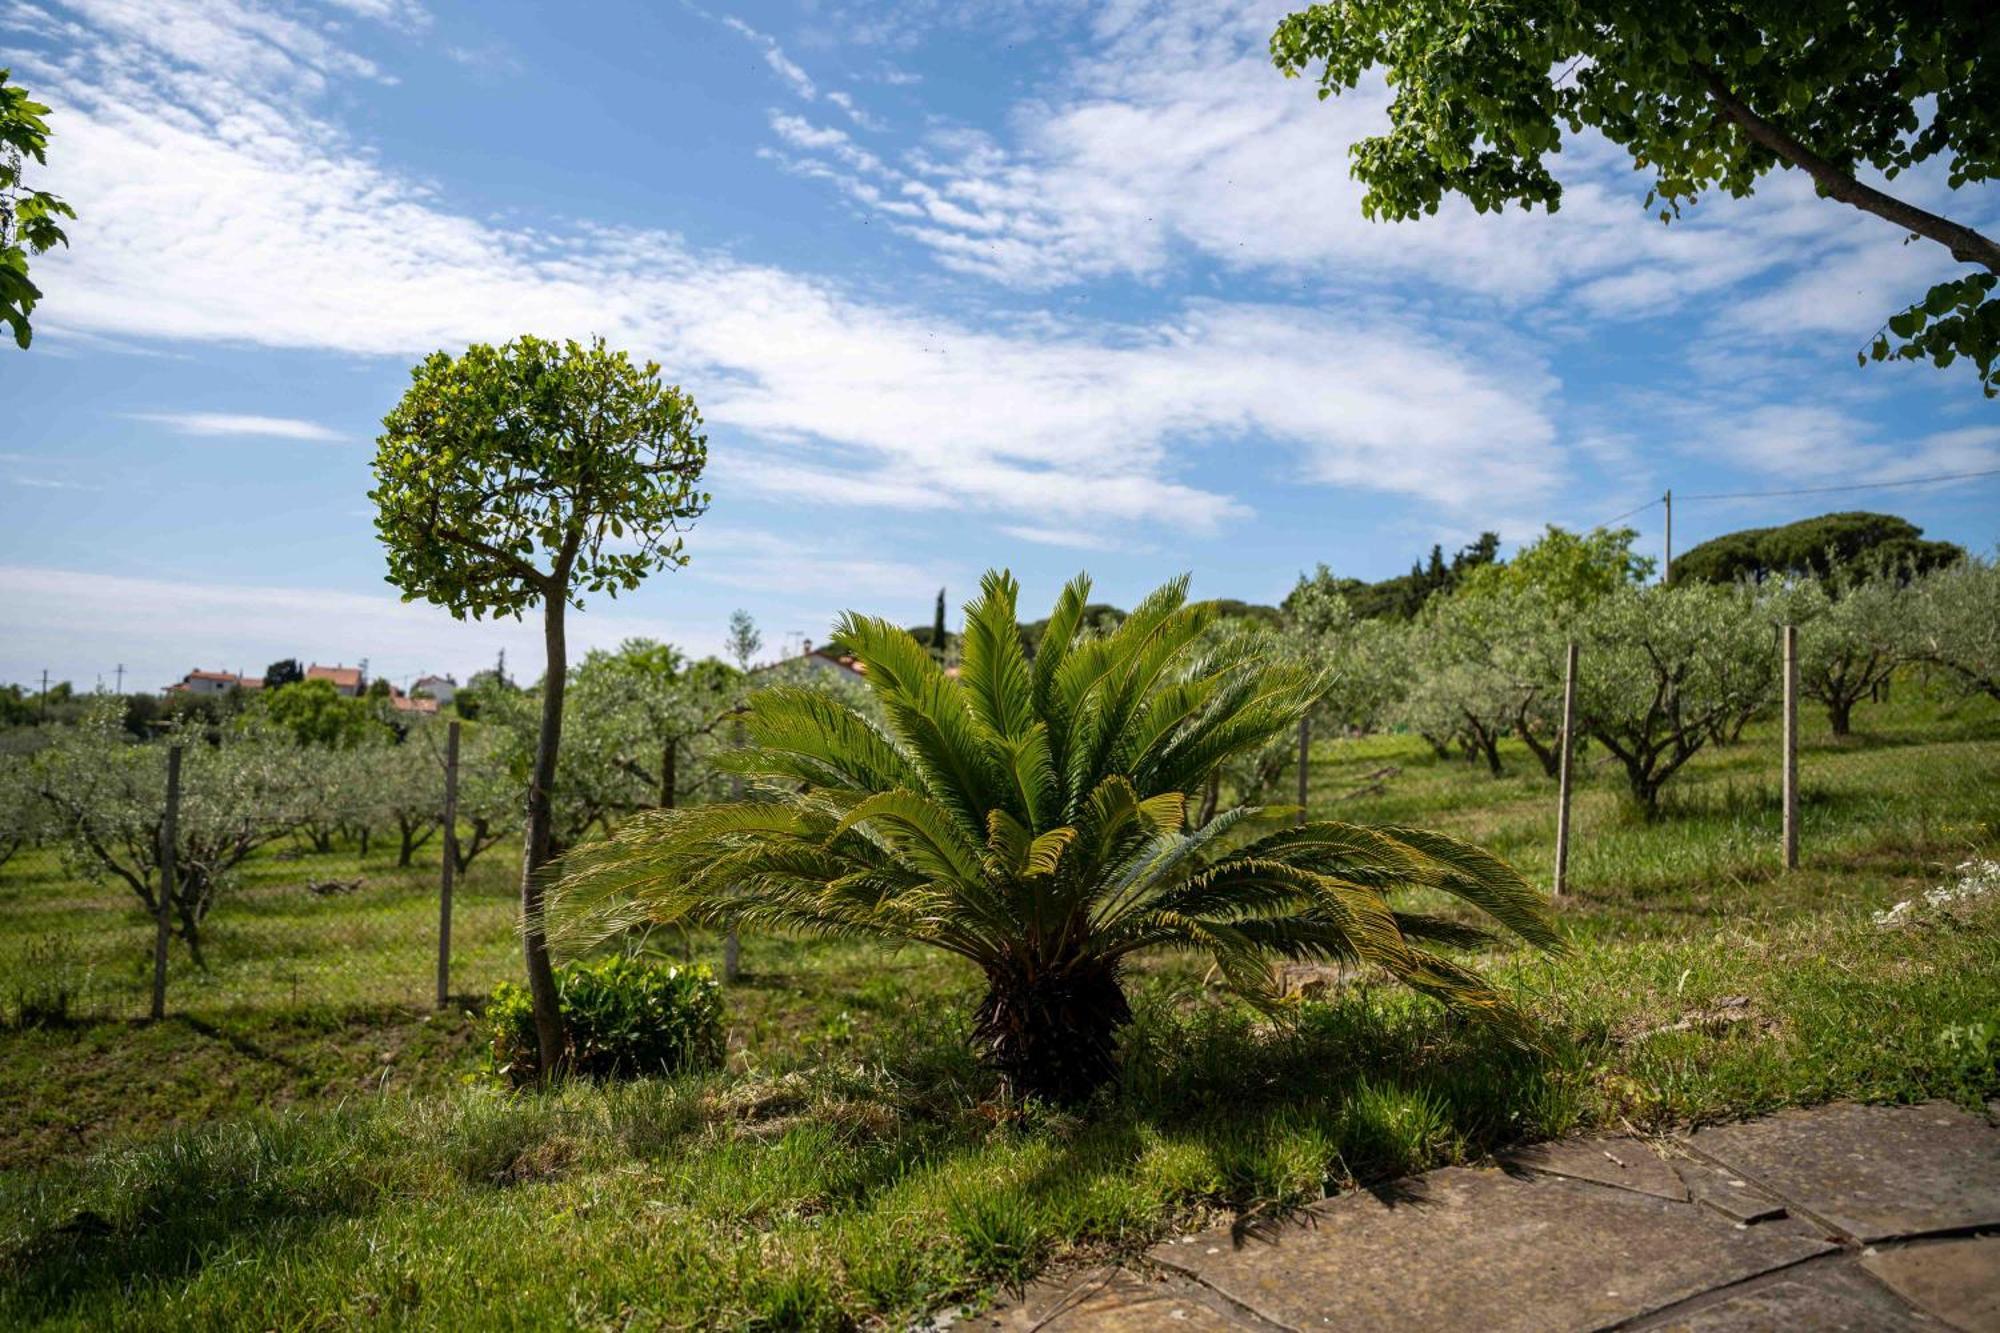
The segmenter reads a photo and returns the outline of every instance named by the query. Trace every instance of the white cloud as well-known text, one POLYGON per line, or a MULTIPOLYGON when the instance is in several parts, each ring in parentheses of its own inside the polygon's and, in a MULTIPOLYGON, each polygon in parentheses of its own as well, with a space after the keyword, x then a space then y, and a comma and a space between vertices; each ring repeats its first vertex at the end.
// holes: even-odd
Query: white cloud
MULTIPOLYGON (((329 78, 345 76, 392 82, 393 78, 373 61, 340 44, 303 6, 270 6, 255 0, 63 0, 62 7, 96 30, 132 44, 117 54, 131 56, 140 45, 184 70, 228 80, 231 85, 261 90, 312 93, 323 88, 329 78)), ((396 4, 371 5, 363 1, 347 7, 358 13, 369 9, 401 11, 413 7, 396 4)), ((119 73, 139 73, 145 65, 135 62, 119 73)), ((387 18, 386 12, 366 16, 387 18)), ((81 35, 71 28, 65 35, 81 35)))
POLYGON ((827 101, 840 109, 860 128, 871 131, 878 132, 885 130, 888 126, 859 105, 851 95, 843 91, 836 90, 826 94, 827 101))
MULTIPOLYGON (((1818 197, 1799 172, 1774 172, 1747 201, 1711 195, 1666 227, 1642 206, 1646 182, 1623 152, 1590 135, 1567 145, 1560 164, 1566 188, 1559 212, 1479 214, 1457 197, 1418 223, 1372 223, 1361 214, 1363 187, 1350 176, 1349 146, 1386 126, 1389 91, 1379 78, 1322 103, 1310 80, 1284 80, 1268 59, 1269 34, 1294 0, 1170 0, 1102 7, 1072 62, 1012 109, 1003 133, 944 128, 879 173, 851 169, 841 145, 790 145, 808 156, 784 159, 795 170, 822 178, 929 250, 944 268, 1038 291, 1119 275, 1158 281, 1190 257, 1282 280, 1307 280, 1345 290, 1401 290, 1428 283, 1512 305, 1541 304, 1538 319, 1573 326, 1577 315, 1623 318, 1677 310, 1774 273, 1793 275, 1790 286, 1742 312, 1743 325, 1792 334, 1842 330, 1859 340, 1924 288, 1923 276, 1951 266, 1932 244, 1916 245, 1893 259, 1895 233, 1880 221, 1818 197), (1819 301, 1845 284, 1853 299, 1819 301)), ((1921 170, 1898 178, 1896 193, 1935 203, 1937 172, 1921 170)), ((1991 211, 1996 192, 1962 191, 1952 210, 1991 211)))
POLYGON ((814 81, 804 69, 788 57, 775 39, 737 18, 731 16, 723 19, 725 25, 747 39, 760 50, 767 64, 794 93, 805 100, 814 100, 817 95, 817 87, 814 81))
POLYGON ((131 419, 164 425, 179 435, 210 437, 258 437, 320 442, 341 441, 348 437, 324 425, 300 419, 257 415, 203 412, 146 412, 128 414, 131 419))
MULTIPOLYGON (((405 357, 532 328, 557 337, 599 333, 656 357, 695 391, 710 422, 750 438, 716 457, 718 478, 773 494, 888 507, 961 506, 991 510, 1031 525, 1102 517, 1204 530, 1247 512, 1232 495, 1185 479, 1205 454, 1268 435, 1292 450, 1304 476, 1463 506, 1518 501, 1547 491, 1562 470, 1545 404, 1555 387, 1541 363, 1489 330, 1455 339, 1424 332, 1396 309, 1329 311, 1283 304, 1199 303, 1134 326, 1043 319, 983 325, 857 296, 834 283, 691 248, 671 234, 578 226, 562 231, 506 230, 452 211, 424 187, 386 169, 301 105, 241 95, 209 101, 175 73, 155 74, 137 34, 119 26, 115 39, 83 43, 54 75, 64 106, 64 153, 49 175, 80 210, 73 249, 47 257, 45 320, 75 329, 161 339, 216 340, 405 357)), ((837 135, 798 122, 793 133, 837 135)))
POLYGON ((704 577, 712 584, 784 596, 836 602, 908 600, 916 590, 965 580, 962 567, 949 556, 931 565, 872 557, 854 543, 752 529, 724 528, 704 524, 700 536, 704 577))
POLYGON ((999 531, 1018 539, 1038 544, 1073 549, 1096 551, 1119 550, 1119 543, 1101 533, 1066 528, 1042 527, 1027 525, 1003 525, 999 531))
POLYGON ((2000 468, 2000 426, 1971 426, 1913 437, 1884 438, 1880 427, 1839 406, 1808 402, 1759 403, 1737 409, 1722 406, 1700 409, 1686 417, 1682 426, 1701 455, 1801 487, 1909 483, 1920 478, 2000 468))

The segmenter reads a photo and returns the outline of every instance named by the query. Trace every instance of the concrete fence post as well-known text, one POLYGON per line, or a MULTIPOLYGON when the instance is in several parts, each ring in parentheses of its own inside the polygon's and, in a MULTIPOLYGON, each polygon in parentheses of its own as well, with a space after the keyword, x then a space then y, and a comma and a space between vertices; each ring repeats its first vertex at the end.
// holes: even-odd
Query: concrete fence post
POLYGON ((1796 625, 1787 624, 1783 628, 1783 673, 1782 734, 1783 756, 1782 772, 1783 800, 1783 862, 1786 870, 1797 869, 1799 861, 1798 720, 1799 685, 1796 625))
POLYGON ((167 757, 165 803, 159 837, 159 877, 150 1015, 155 1021, 165 1016, 166 973, 170 939, 172 906, 175 889, 178 813, 183 747, 176 743, 169 746, 167 757))
POLYGON ((1567 893, 1567 863, 1571 826, 1572 766, 1576 687, 1579 659, 1579 646, 1573 639, 1567 642, 1561 727, 1559 738, 1559 799, 1553 896, 1560 899, 1567 893))

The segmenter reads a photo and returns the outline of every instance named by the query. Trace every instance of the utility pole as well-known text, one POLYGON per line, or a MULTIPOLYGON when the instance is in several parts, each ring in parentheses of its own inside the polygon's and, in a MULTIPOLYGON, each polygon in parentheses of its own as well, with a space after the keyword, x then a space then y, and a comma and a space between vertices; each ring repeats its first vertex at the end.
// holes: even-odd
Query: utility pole
POLYGON ((121 662, 116 667, 115 671, 116 677, 116 693, 122 696, 123 692, 122 683, 123 676, 125 673, 125 668, 121 662))
POLYGON ((1672 493, 1669 487, 1663 497, 1665 508, 1665 538, 1664 547, 1665 553, 1662 582, 1666 583, 1671 581, 1673 547, 1672 542, 1672 493))
POLYGON ((46 721, 49 669, 43 668, 41 675, 41 689, 39 697, 39 716, 42 721, 46 721))

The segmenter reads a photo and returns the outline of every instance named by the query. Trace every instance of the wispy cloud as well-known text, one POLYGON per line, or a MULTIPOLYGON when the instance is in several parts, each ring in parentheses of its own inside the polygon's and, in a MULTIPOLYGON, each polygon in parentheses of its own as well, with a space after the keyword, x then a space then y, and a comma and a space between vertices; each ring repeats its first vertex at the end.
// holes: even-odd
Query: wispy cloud
MULTIPOLYGON (((1349 166, 1349 146, 1385 127, 1390 90, 1376 78, 1337 99, 1319 102, 1309 81, 1286 81, 1270 66, 1268 36, 1293 0, 1168 0, 1098 8, 1062 72, 1016 102, 999 132, 941 123, 920 148, 864 170, 839 141, 807 142, 777 126, 788 168, 824 180, 929 252, 943 268, 1034 292, 1122 276, 1157 282, 1197 261, 1280 281, 1307 281, 1342 291, 1408 291, 1430 287, 1536 311, 1538 319, 1574 330, 1580 316, 1623 320, 1669 312, 1785 274, 1787 283, 1725 317, 1755 334, 1801 336, 1842 328, 1859 341, 1951 263, 1932 246, 1896 249, 1881 223, 1818 198, 1798 173, 1774 172, 1751 199, 1708 198, 1669 228, 1652 216, 1625 153, 1589 136, 1565 146, 1561 211, 1481 215, 1455 197, 1423 221, 1390 225, 1366 220, 1349 166)), ((1929 189, 1922 170, 1898 179, 1899 193, 1929 189)))
POLYGON ((84 491, 95 491, 101 488, 94 485, 63 480, 47 478, 21 476, 13 478, 13 484, 29 488, 55 490, 84 491))
POLYGON ((1020 525, 1003 525, 999 530, 1005 534, 1022 540, 1042 545, 1093 551, 1108 551, 1120 549, 1121 543, 1106 535, 1074 529, 1020 525))
POLYGON ((207 412, 145 412, 127 414, 130 419, 164 425, 178 435, 204 437, 254 437, 316 442, 339 442, 349 437, 326 426, 302 419, 257 415, 207 412))
POLYGON ((759 49, 766 63, 795 94, 806 100, 814 100, 818 94, 817 85, 805 69, 788 57, 780 45, 774 38, 733 16, 722 19, 725 25, 745 38, 759 49))
MULTIPOLYGON (((1279 303, 1190 302, 1139 324, 1035 318, 971 320, 863 296, 822 278, 694 249, 670 234, 585 226, 515 232, 459 213, 291 103, 238 94, 223 108, 176 78, 144 74, 151 29, 119 27, 81 43, 55 81, 66 103, 64 192, 94 221, 92 243, 46 259, 64 320, 97 333, 406 356, 535 327, 558 337, 600 333, 655 357, 696 391, 710 422, 756 441, 767 465, 743 470, 743 484, 769 493, 868 506, 963 506, 1039 527, 1100 516, 1205 531, 1249 512, 1238 497, 1185 479, 1199 455, 1265 436, 1290 452, 1296 477, 1405 494, 1451 506, 1517 502, 1548 491, 1563 470, 1547 406, 1556 385, 1541 362, 1495 330, 1441 337, 1395 309, 1327 310, 1279 303)), ((214 413, 154 412, 151 419, 184 432, 324 440, 334 433, 315 423, 214 413)), ((869 159, 841 133, 799 124, 795 134, 836 133, 859 170, 869 159)))

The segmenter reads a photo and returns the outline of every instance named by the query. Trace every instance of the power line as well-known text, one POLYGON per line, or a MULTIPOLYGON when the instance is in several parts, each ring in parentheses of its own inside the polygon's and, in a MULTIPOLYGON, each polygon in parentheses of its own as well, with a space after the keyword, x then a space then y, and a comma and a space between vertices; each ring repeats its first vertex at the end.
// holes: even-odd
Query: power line
POLYGON ((1938 475, 1902 480, 1753 492, 1698 494, 1681 496, 1682 500, 1720 500, 1750 498, 1768 498, 1919 485, 2000 475, 2000 468, 1978 471, 1938 475))
MULTIPOLYGON (((2000 468, 1936 475, 1902 480, 1750 492, 1716 493, 1681 495, 1676 498, 1682 501, 1705 501, 1753 498, 1771 498, 1922 485, 1948 481, 1975 479, 2000 475, 2000 468)), ((1605 528, 1664 503, 1662 496, 1651 500, 1595 525, 1599 528, 1605 528)))
POLYGON ((1595 525, 1598 528, 1607 528, 1612 524, 1635 515, 1663 502, 1663 498, 1656 498, 1612 518, 1595 525))

